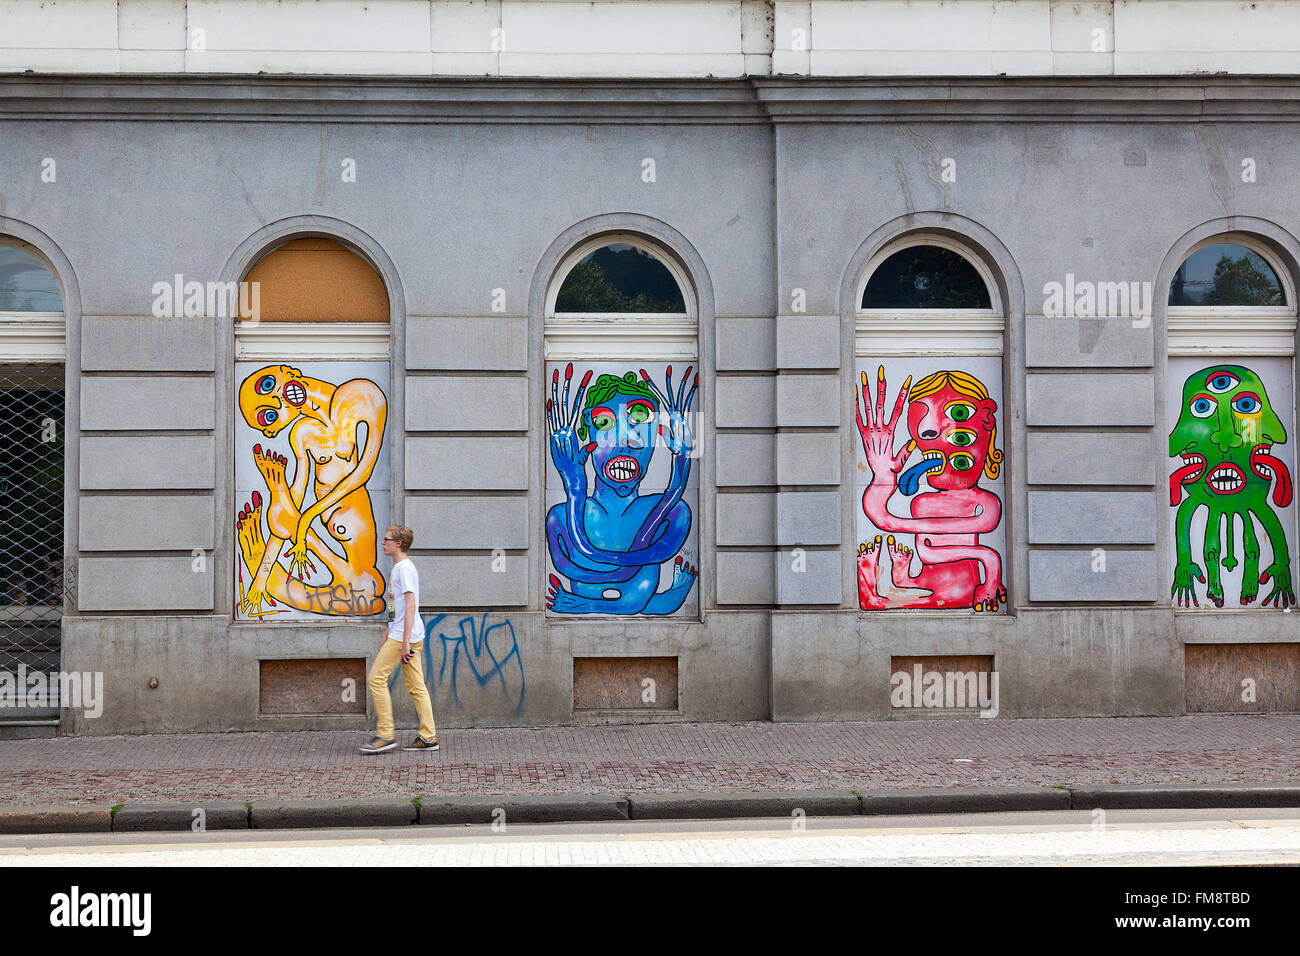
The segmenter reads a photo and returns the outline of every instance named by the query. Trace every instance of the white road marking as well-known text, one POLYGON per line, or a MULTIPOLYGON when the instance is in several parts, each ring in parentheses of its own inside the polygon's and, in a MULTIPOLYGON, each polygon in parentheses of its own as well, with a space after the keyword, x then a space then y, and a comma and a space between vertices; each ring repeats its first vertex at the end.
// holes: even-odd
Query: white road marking
POLYGON ((393 838, 321 839, 319 831, 266 833, 256 841, 29 847, 0 847, 0 866, 292 866, 411 865, 418 866, 695 865, 894 864, 927 865, 978 863, 997 865, 1070 865, 1300 863, 1300 828, 1294 819, 1179 823, 1119 824, 1095 830, 1087 826, 1010 827, 885 829, 813 829, 780 833, 771 829, 771 821, 756 822, 750 831, 598 833, 561 835, 532 831, 520 824, 507 834, 449 832, 441 828, 393 838))

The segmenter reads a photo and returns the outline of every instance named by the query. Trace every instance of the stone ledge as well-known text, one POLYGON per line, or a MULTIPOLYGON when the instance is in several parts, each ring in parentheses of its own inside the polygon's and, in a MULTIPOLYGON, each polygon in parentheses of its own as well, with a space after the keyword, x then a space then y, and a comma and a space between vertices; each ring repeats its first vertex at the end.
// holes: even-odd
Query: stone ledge
POLYGON ((0 834, 78 833, 97 832, 110 832, 112 828, 112 810, 109 804, 95 804, 86 806, 40 807, 10 807, 0 808, 0 834))
POLYGON ((824 790, 804 792, 663 793, 655 794, 634 794, 629 796, 632 819, 706 819, 792 816, 795 810, 802 810, 808 817, 855 815, 859 813, 858 797, 847 791, 824 790))
POLYGON ((629 802, 627 798, 613 795, 540 795, 517 794, 489 796, 425 796, 420 798, 418 822, 422 825, 434 825, 502 822, 507 825, 511 823, 534 823, 612 821, 629 819, 629 802), (498 809, 504 812, 504 818, 494 814, 498 809))
POLYGON ((914 815, 1049 810, 1066 810, 1071 808, 1071 796, 1068 791, 1051 788, 1003 788, 951 789, 937 788, 893 791, 862 789, 862 814, 867 815, 914 815))
POLYGON ((409 798, 394 797, 386 800, 370 801, 325 801, 290 803, 254 803, 250 813, 251 828, 268 829, 354 827, 382 827, 411 825, 417 822, 416 808, 409 798))
POLYGON ((212 830, 249 829, 249 812, 246 803, 231 801, 195 801, 191 803, 126 804, 112 818, 112 832, 167 831, 192 831, 195 820, 194 810, 201 808, 204 812, 202 832, 212 830))
POLYGON ((1070 788, 1071 809, 1192 809, 1215 808, 1277 808, 1300 807, 1300 785, 1282 784, 1225 783, 1221 784, 1155 784, 1090 788, 1070 788))

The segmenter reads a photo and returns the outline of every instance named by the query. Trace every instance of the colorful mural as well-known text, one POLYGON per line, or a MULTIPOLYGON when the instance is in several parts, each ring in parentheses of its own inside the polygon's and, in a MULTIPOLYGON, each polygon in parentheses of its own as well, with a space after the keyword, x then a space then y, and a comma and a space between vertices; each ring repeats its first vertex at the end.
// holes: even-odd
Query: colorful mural
POLYGON ((1183 459, 1169 478, 1173 538, 1177 546, 1171 598, 1176 607, 1201 607, 1195 582, 1205 585, 1206 606, 1221 608, 1235 597, 1243 607, 1254 602, 1265 585, 1269 588, 1260 604, 1287 610, 1297 603, 1289 565, 1294 542, 1293 481, 1294 449, 1278 449, 1288 441, 1284 422, 1294 408, 1288 359, 1254 359, 1248 365, 1232 361, 1197 368, 1205 359, 1170 359, 1170 409, 1179 415, 1169 438, 1169 456, 1183 459))
POLYGON ((368 616, 386 613, 385 580, 377 565, 377 529, 388 524, 389 470, 385 444, 387 363, 321 362, 297 368, 282 364, 260 367, 253 362, 236 365, 240 419, 236 421, 235 449, 237 501, 236 536, 240 552, 235 562, 236 619, 312 619, 323 616, 368 616))
POLYGON ((700 380, 690 367, 674 386, 672 365, 653 373, 608 362, 587 368, 570 396, 576 369, 572 363, 549 366, 552 393, 545 406, 551 466, 547 471, 548 610, 554 614, 697 615, 698 531, 692 518, 698 507, 698 477, 691 474, 696 440, 691 411, 700 380))
POLYGON ((997 447, 997 412, 1001 395, 1000 358, 962 358, 960 368, 934 369, 934 359, 889 359, 888 377, 906 376, 894 402, 892 414, 886 419, 887 377, 885 364, 870 361, 860 367, 861 394, 854 397, 864 457, 858 464, 862 506, 858 519, 858 566, 859 600, 861 609, 940 608, 995 612, 1005 608, 1007 593, 1002 573, 1005 533, 1001 518, 1005 491, 1001 474, 1002 453, 997 447), (891 501, 899 494, 907 498, 905 515, 890 508, 891 501), (914 454, 921 457, 909 466, 914 454))

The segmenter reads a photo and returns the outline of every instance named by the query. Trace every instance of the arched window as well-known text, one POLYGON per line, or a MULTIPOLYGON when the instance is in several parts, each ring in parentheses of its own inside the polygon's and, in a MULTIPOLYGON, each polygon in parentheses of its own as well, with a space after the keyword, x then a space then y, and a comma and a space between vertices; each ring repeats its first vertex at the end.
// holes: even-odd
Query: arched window
MULTIPOLYGON (((0 236, 0 671, 15 672, 22 665, 30 672, 47 672, 59 669, 61 623, 64 601, 64 566, 65 356, 63 300, 52 267, 33 246, 0 236)), ((23 718, 58 718, 56 681, 53 695, 20 712, 23 718)))
POLYGON ((1249 236, 1234 235, 1213 237, 1196 244, 1176 270, 1167 294, 1170 355, 1229 353, 1245 347, 1249 354, 1293 354, 1296 322, 1296 294, 1293 280, 1267 245, 1249 236))
POLYGON ((544 322, 546 391, 547 608, 551 616, 697 616, 699 612, 698 460, 702 429, 696 298, 685 270, 669 251, 638 235, 606 234, 579 245, 563 259, 549 288, 544 322))
POLYGON ((1297 313, 1294 280, 1269 246, 1252 236, 1233 235, 1211 237, 1196 245, 1177 268, 1168 291, 1168 330, 1169 520, 1174 551, 1171 596, 1175 608, 1285 608, 1295 604, 1296 511, 1293 482, 1296 468, 1293 375, 1297 313))
POLYGON ((1006 605, 1003 446, 1005 435, 1002 385, 1003 319, 1001 298, 989 268, 974 250, 947 236, 915 233, 886 245, 870 259, 860 281, 855 341, 857 357, 853 387, 859 417, 857 546, 859 606, 865 611, 917 608, 1003 613, 1006 605))
POLYGON ((861 307, 865 310, 991 310, 992 306, 987 283, 973 264, 951 245, 927 244, 910 245, 887 254, 870 273, 863 292, 861 307))
POLYGON ((698 322, 695 297, 685 269, 670 254, 637 235, 614 234, 597 237, 580 244, 565 257, 547 294, 544 330, 548 361, 553 353, 568 358, 601 358, 624 355, 669 360, 693 361, 697 352, 698 322))
POLYGON ((241 284, 236 337, 234 449, 238 552, 232 585, 236 620, 285 621, 384 615, 388 602, 379 543, 390 520, 391 487, 387 439, 389 407, 389 298, 382 278, 362 256, 330 239, 310 238, 287 242, 256 261, 241 284))
POLYGON ((1241 307, 1284 306, 1288 305, 1279 272, 1259 251, 1242 241, 1225 241, 1216 239, 1200 244, 1180 265, 1170 285, 1168 300, 1169 306, 1200 306, 1241 307))
POLYGON ((657 313, 686 314, 685 300, 678 280, 664 263, 648 250, 632 243, 606 243, 583 255, 573 263, 558 290, 554 309, 555 313, 582 314, 630 314, 657 313))
POLYGON ((51 267, 33 246, 0 236, 0 360, 10 362, 19 360, 62 363, 65 357, 63 304, 60 289, 51 267))
POLYGON ((55 279, 49 267, 34 250, 21 244, 0 244, 0 312, 12 312, 62 314, 62 297, 55 279))

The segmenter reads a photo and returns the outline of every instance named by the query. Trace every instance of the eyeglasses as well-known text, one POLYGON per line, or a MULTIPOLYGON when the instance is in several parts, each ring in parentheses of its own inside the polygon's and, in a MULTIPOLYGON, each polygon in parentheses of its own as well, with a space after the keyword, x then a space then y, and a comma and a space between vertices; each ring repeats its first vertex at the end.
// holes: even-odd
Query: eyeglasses
POLYGON ((390 541, 395 542, 398 540, 389 536, 385 536, 382 540, 385 542, 389 542, 390 541))

